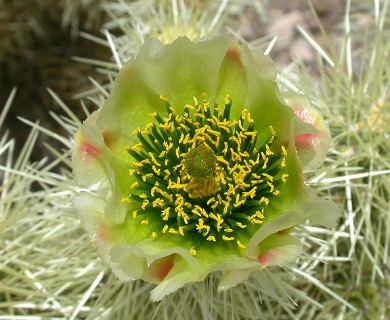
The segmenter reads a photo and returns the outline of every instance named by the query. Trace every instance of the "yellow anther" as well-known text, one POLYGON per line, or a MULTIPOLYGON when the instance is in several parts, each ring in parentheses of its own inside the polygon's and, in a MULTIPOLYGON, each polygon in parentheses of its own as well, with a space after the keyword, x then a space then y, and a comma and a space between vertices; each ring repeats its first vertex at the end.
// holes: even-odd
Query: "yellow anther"
POLYGON ((210 230, 210 226, 205 225, 203 219, 198 219, 198 224, 196 224, 196 229, 199 231, 206 230, 206 235, 210 230))
POLYGON ((168 232, 172 234, 177 234, 178 233, 177 230, 173 229, 175 228, 170 228, 168 232))
POLYGON ((224 145, 224 150, 223 148, 222 152, 225 156, 229 148, 228 144, 225 140, 224 145))
POLYGON ((283 174, 281 178, 281 180, 285 183, 287 178, 290 176, 287 174, 283 174))
POLYGON ((143 225, 148 225, 148 219, 144 219, 146 220, 142 220, 141 223, 143 225))
POLYGON ((281 167, 285 167, 286 165, 286 159, 285 156, 282 160, 281 165, 281 167))
POLYGON ((276 134, 276 132, 272 126, 269 127, 272 135, 275 136, 276 134))
POLYGON ((239 247, 243 249, 247 248, 245 247, 247 246, 243 245, 239 240, 236 242, 239 247))
POLYGON ((250 197, 252 200, 256 195, 257 186, 256 186, 251 189, 251 190, 247 192, 243 192, 243 196, 247 198, 248 197, 250 197))
POLYGON ((138 214, 137 210, 134 210, 132 213, 132 217, 135 219, 137 216, 137 212, 138 214))
POLYGON ((161 209, 164 205, 164 200, 160 198, 155 199, 152 203, 152 205, 155 209, 155 207, 160 207, 161 209))
POLYGON ((138 134, 136 133, 140 132, 140 128, 138 127, 136 128, 132 131, 132 132, 133 135, 138 134))
POLYGON ((154 165, 153 164, 152 169, 156 174, 156 175, 160 175, 160 169, 158 168, 154 165))
POLYGON ((121 201, 123 203, 130 203, 130 201, 129 197, 123 197, 121 201))
POLYGON ((230 95, 226 94, 225 98, 225 102, 224 100, 225 104, 230 104, 231 101, 229 96, 230 95))
POLYGON ((234 231, 234 230, 230 228, 226 228, 225 230, 224 228, 224 232, 230 233, 234 231))
POLYGON ((198 106, 198 101, 194 95, 193 99, 195 107, 196 106, 198 106))
POLYGON ((149 201, 146 199, 145 199, 142 204, 141 207, 144 211, 145 210, 147 205, 149 204, 149 201))
POLYGON ((214 219, 217 223, 217 227, 218 233, 222 227, 221 225, 224 221, 225 220, 221 218, 220 214, 215 215, 213 212, 211 215, 210 213, 210 218, 214 219))
POLYGON ((222 235, 222 239, 225 241, 231 241, 235 239, 234 237, 228 237, 224 235, 222 235))
POLYGON ((142 176, 143 183, 144 182, 148 181, 146 180, 153 177, 153 173, 149 173, 142 176))
POLYGON ((216 202, 216 199, 213 197, 212 197, 207 201, 207 205, 209 205, 214 202, 216 202))
POLYGON ((270 159, 266 158, 262 167, 262 169, 266 169, 267 168, 268 160, 270 159))
POLYGON ((247 129, 243 127, 241 119, 239 122, 238 120, 238 124, 240 129, 245 132, 246 130, 247 129))
POLYGON ((260 197, 262 198, 258 201, 261 203, 265 203, 263 204, 267 205, 269 204, 269 199, 265 197, 260 197))
POLYGON ((206 119, 206 116, 204 114, 200 113, 195 113, 194 115, 195 117, 199 117, 203 119, 206 119))
POLYGON ((262 175, 268 179, 268 180, 272 182, 273 180, 273 176, 270 175, 266 173, 262 173, 262 175))
POLYGON ((167 231, 169 227, 167 226, 169 225, 164 225, 163 229, 162 230, 163 233, 165 234, 167 231))
POLYGON ((149 197, 144 193, 138 196, 142 199, 146 199, 149 197))
POLYGON ((130 185, 130 190, 138 187, 138 182, 135 182, 130 185))
POLYGON ((149 130, 150 128, 154 126, 155 125, 151 122, 150 122, 146 124, 145 129, 145 130, 149 130))
POLYGON ((286 149, 282 144, 281 149, 284 156, 287 156, 287 150, 286 149))
POLYGON ((244 229, 248 226, 241 223, 242 222, 237 222, 236 225, 240 228, 244 229))
POLYGON ((245 203, 245 200, 244 199, 240 200, 240 201, 233 204, 233 206, 237 208, 238 207, 245 203))
POLYGON ((230 195, 234 195, 236 190, 233 184, 229 183, 228 185, 228 189, 224 194, 228 196, 230 195))
POLYGON ((261 176, 255 173, 252 173, 252 177, 256 179, 261 179, 261 176))
POLYGON ((206 239, 207 241, 211 241, 215 242, 216 240, 216 238, 215 237, 210 235, 210 237, 209 235, 206 239))
POLYGON ((278 190, 276 190, 272 193, 276 196, 280 195, 280 191, 278 190))
POLYGON ((267 145, 269 144, 265 144, 266 150, 266 154, 267 156, 275 154, 269 149, 271 148, 267 145))
POLYGON ((142 143, 140 142, 136 144, 131 147, 131 149, 135 151, 140 152, 142 147, 142 143))
POLYGON ((163 102, 167 102, 168 101, 167 98, 163 97, 165 96, 160 95, 159 99, 160 97, 160 101, 161 99, 163 102))
POLYGON ((178 229, 179 230, 179 234, 182 236, 184 236, 184 231, 183 227, 180 226, 178 229))
POLYGON ((195 249, 191 248, 189 251, 191 255, 195 256, 197 253, 195 249))
POLYGON ((131 169, 128 170, 130 176, 132 176, 134 174, 135 170, 131 169))
POLYGON ((152 161, 156 166, 161 167, 161 165, 156 159, 154 156, 155 155, 151 152, 148 152, 149 155, 152 161))
POLYGON ((151 236, 153 239, 157 238, 157 233, 156 232, 152 232, 151 236))
POLYGON ((251 180, 251 184, 253 185, 258 184, 260 184, 264 182, 264 180, 251 180))
POLYGON ((222 163, 223 163, 228 166, 229 166, 230 163, 221 156, 216 156, 217 160, 222 163))
POLYGON ((142 165, 145 164, 151 164, 150 160, 149 159, 145 159, 140 162, 142 165))
POLYGON ((274 186, 271 182, 267 182, 267 184, 270 188, 270 192, 273 192, 274 190, 274 186))

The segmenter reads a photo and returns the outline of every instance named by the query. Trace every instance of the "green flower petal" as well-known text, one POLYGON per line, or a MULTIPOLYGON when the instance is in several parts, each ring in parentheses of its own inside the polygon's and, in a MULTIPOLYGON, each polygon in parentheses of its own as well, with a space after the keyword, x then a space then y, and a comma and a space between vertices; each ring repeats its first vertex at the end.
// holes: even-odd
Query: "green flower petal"
POLYGON ((319 133, 319 128, 315 123, 302 118, 288 99, 286 104, 275 82, 276 72, 270 58, 245 46, 241 47, 224 37, 194 42, 182 37, 166 46, 152 38, 140 50, 139 54, 125 65, 116 79, 110 96, 101 109, 90 116, 78 131, 73 159, 76 182, 84 189, 74 200, 84 228, 91 236, 101 258, 113 271, 120 280, 142 279, 158 284, 151 294, 152 300, 156 301, 187 284, 202 280, 210 273, 220 271, 224 274, 218 290, 225 290, 246 279, 252 270, 260 270, 270 265, 281 265, 292 261, 301 251, 300 242, 289 234, 290 230, 307 219, 331 227, 337 216, 336 206, 324 200, 310 200, 302 176, 302 164, 311 165, 324 156, 325 142, 318 150, 310 144, 310 157, 304 156, 298 138, 319 133))

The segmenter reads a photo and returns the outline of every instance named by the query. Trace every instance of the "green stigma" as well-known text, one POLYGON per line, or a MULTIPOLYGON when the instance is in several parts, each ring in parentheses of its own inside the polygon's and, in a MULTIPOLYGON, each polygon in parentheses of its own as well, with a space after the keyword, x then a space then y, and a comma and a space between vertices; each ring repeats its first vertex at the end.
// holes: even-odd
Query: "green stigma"
POLYGON ((215 167, 215 155, 213 151, 202 144, 189 152, 188 153, 185 158, 185 163, 188 174, 193 177, 202 179, 212 177, 215 167))
POLYGON ((157 113, 150 114, 156 121, 147 124, 144 130, 136 129, 134 133, 140 142, 127 149, 133 160, 133 167, 129 169, 129 174, 135 177, 135 181, 130 187, 130 193, 122 202, 132 202, 137 209, 132 211, 133 218, 146 228, 150 228, 151 237, 155 238, 169 234, 193 238, 193 246, 189 249, 192 254, 196 254, 195 248, 200 248, 203 243, 215 243, 219 241, 234 243, 241 249, 245 248, 245 243, 251 231, 262 222, 267 212, 267 207, 274 197, 280 194, 279 186, 286 181, 288 174, 285 173, 287 151, 283 146, 277 150, 272 147, 277 137, 273 128, 269 126, 269 138, 265 141, 259 141, 254 122, 247 110, 243 110, 239 119, 230 120, 231 99, 226 96, 223 110, 217 103, 212 107, 206 99, 200 104, 194 97, 194 105, 186 104, 181 114, 162 97, 168 114, 164 117, 157 113))

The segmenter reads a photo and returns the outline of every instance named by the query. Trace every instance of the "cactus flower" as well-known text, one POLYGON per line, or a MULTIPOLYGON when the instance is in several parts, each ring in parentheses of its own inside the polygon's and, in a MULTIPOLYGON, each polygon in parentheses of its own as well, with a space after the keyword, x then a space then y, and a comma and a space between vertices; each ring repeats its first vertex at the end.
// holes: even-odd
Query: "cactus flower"
POLYGON ((87 118, 76 134, 76 145, 73 156, 75 180, 81 189, 74 201, 84 228, 91 236, 101 258, 121 281, 140 279, 157 284, 151 293, 152 300, 157 301, 187 284, 203 280, 209 274, 217 271, 223 273, 218 290, 225 290, 248 278, 251 272, 272 265, 282 265, 294 260, 302 251, 300 241, 289 232, 306 220, 329 227, 334 226, 338 213, 337 206, 330 201, 310 198, 301 173, 306 167, 319 166, 329 147, 330 135, 321 115, 299 95, 284 98, 275 81, 276 71, 270 58, 261 52, 237 45, 224 36, 195 42, 183 37, 165 46, 155 39, 147 41, 136 56, 127 63, 118 74, 109 97, 102 107, 87 118))

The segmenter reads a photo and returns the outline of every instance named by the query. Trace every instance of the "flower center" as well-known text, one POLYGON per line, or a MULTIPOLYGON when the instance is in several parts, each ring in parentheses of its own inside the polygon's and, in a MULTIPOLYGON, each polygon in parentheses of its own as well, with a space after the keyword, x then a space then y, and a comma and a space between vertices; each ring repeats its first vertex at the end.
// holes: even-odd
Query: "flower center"
MULTIPOLYGON (((133 167, 128 172, 137 179, 130 187, 130 194, 122 201, 138 203, 138 209, 133 211, 133 218, 138 219, 141 224, 151 228, 151 237, 156 238, 165 234, 172 234, 193 239, 193 247, 201 247, 203 242, 214 243, 220 241, 235 242, 239 248, 245 248, 245 243, 251 228, 262 223, 268 204, 281 193, 277 187, 286 181, 288 176, 285 172, 287 151, 283 146, 277 151, 272 146, 277 136, 273 128, 269 126, 269 138, 263 142, 259 142, 254 122, 246 110, 242 111, 240 119, 230 120, 230 113, 232 102, 226 95, 223 111, 217 102, 212 108, 204 96, 201 105, 194 97, 194 105, 185 105, 182 114, 175 110, 164 97, 160 98, 166 103, 167 115, 164 119, 157 113, 150 114, 156 121, 147 124, 144 130, 137 129, 132 133, 137 135, 140 142, 126 149, 134 160, 133 167)), ((190 252, 196 255, 196 250, 192 248, 190 252)))

